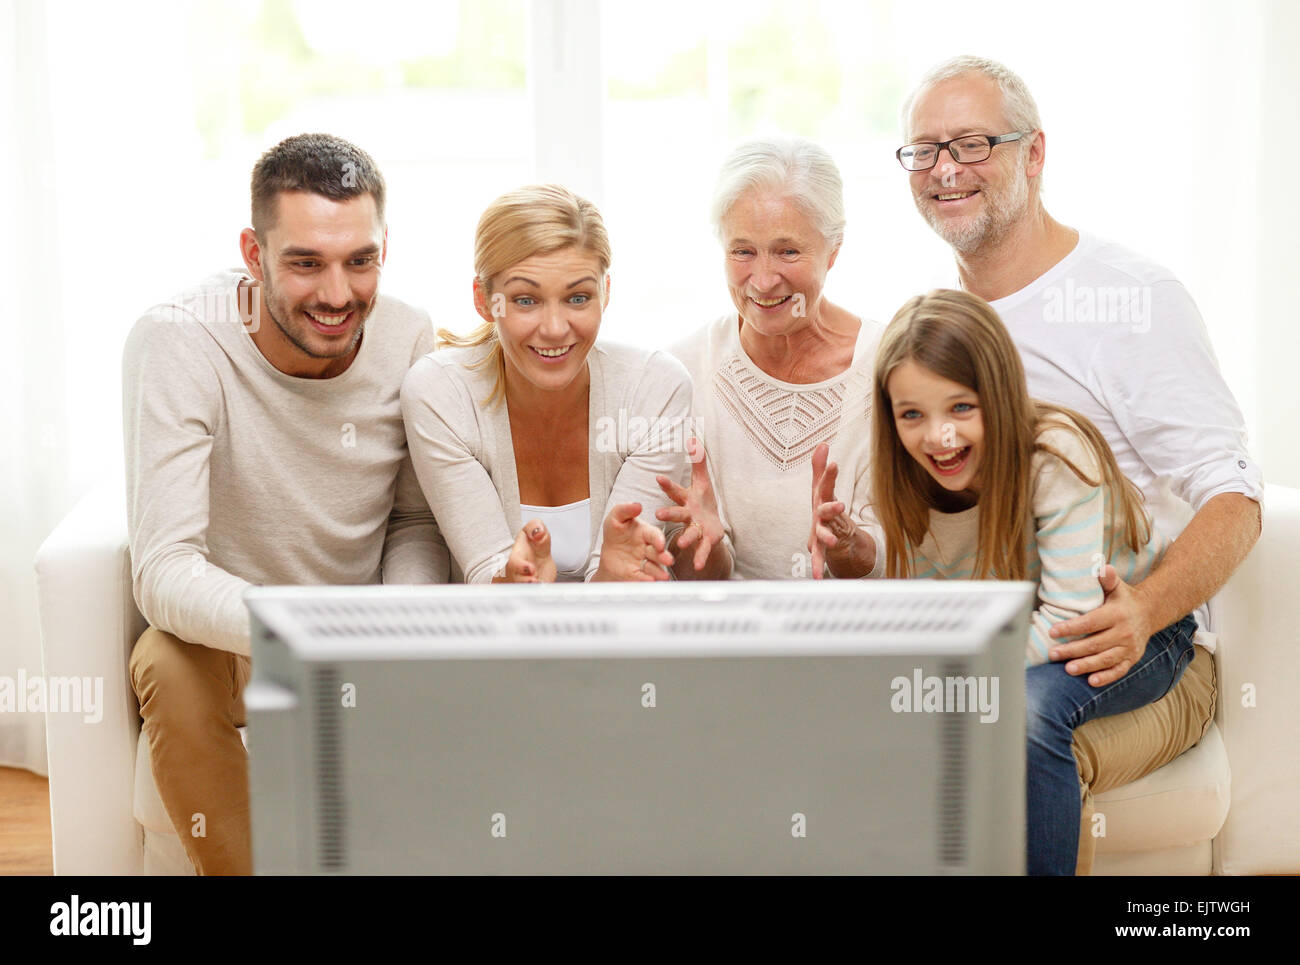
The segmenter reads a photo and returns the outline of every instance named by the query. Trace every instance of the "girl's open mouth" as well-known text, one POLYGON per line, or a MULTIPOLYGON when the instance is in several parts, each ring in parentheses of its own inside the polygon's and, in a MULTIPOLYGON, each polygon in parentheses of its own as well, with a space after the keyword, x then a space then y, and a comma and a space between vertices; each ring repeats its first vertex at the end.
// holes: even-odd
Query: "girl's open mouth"
POLYGON ((969 458, 971 447, 968 446, 960 449, 951 451, 940 457, 933 454, 926 454, 938 474, 945 476, 955 475, 963 469, 969 458))

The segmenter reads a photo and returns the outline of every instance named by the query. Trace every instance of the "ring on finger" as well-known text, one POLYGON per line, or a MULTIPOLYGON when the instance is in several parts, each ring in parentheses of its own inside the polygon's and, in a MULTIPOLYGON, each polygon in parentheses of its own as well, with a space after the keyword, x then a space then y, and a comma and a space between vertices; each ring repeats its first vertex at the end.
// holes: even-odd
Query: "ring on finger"
POLYGON ((700 522, 696 520, 697 521, 693 521, 691 525, 698 530, 699 535, 698 540, 702 541, 705 535, 704 530, 700 522))

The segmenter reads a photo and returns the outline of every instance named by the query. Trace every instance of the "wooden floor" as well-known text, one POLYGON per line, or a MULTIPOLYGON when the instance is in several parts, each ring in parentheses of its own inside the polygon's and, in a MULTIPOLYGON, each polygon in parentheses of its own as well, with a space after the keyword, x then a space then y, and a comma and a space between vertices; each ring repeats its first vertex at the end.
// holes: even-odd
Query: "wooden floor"
POLYGON ((0 767, 0 875, 52 875, 53 869, 48 780, 25 770, 0 767))

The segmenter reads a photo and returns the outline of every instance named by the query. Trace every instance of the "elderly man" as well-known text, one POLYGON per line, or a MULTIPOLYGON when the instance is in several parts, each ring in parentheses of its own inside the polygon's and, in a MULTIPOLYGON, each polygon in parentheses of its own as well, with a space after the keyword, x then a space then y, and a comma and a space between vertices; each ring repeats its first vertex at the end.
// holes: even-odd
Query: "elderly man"
POLYGON ((134 646, 130 666, 159 795, 197 871, 203 875, 251 872, 247 761, 237 728, 244 723, 242 693, 250 674, 250 626, 241 593, 253 584, 342 584, 446 582, 449 559, 411 467, 399 404, 400 384, 413 361, 433 348, 429 316, 377 292, 386 250, 383 178, 366 152, 327 135, 302 135, 273 147, 256 163, 252 179, 252 225, 239 236, 246 271, 225 271, 146 313, 134 326, 124 351, 123 379, 128 518, 135 598, 150 626, 134 646))
MULTIPOLYGON (((1007 325, 1023 357, 1031 396, 1071 407, 1091 419, 1105 435, 1123 472, 1143 491, 1157 525, 1176 542, 1150 577, 1131 587, 1108 565, 1101 574, 1107 602, 1093 612, 1057 625, 1051 634, 1063 641, 1050 655, 1096 688, 1123 677, 1154 632, 1194 610, 1201 629, 1195 659, 1165 699, 1132 712, 1090 722, 1074 732, 1074 752, 1083 792, 1078 871, 1090 870, 1093 840, 1088 828, 1092 794, 1135 779, 1172 759, 1199 740, 1213 715, 1215 691, 1211 656, 1215 640, 1210 600, 1248 553, 1261 531, 1262 478, 1248 451, 1242 414, 1221 375, 1199 314, 1184 287, 1167 270, 1135 253, 1055 221, 1040 198, 1046 143, 1034 102, 1020 77, 993 61, 963 56, 941 64, 924 78, 903 108, 904 147, 898 152, 919 211, 954 250, 962 287, 990 302, 1007 325)), ((1060 852, 1051 866, 1034 867, 1035 839, 1049 836, 1030 814, 1031 870, 1060 874, 1076 863, 1060 852)))

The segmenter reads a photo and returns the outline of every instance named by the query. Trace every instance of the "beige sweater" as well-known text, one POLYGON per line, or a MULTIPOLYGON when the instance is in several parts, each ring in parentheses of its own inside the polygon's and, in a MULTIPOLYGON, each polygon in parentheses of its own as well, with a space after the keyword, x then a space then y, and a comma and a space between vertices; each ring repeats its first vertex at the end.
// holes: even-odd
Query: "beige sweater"
POLYGON ((412 362, 433 346, 429 316, 387 296, 379 297, 352 365, 338 377, 318 380, 285 376, 266 360, 239 319, 235 298, 242 273, 228 270, 146 312, 130 333, 123 356, 123 405, 128 524, 135 600, 150 624, 190 642, 247 655, 250 649, 249 616, 241 595, 252 584, 358 584, 446 582, 449 570, 447 554, 409 463, 399 403, 400 384, 412 362))
MULTIPOLYGON (((489 345, 463 349, 444 349, 421 358, 411 369, 400 391, 415 471, 466 583, 486 583, 502 568, 522 523, 518 482, 508 410, 504 400, 485 406, 496 376, 492 366, 466 367, 488 354, 489 345)), ((686 485, 690 474, 682 437, 690 416, 691 382, 681 365, 669 355, 601 342, 592 347, 587 363, 590 371, 588 472, 590 499, 591 544, 584 575, 589 581, 599 565, 602 523, 615 503, 638 502, 642 507, 641 519, 657 526, 654 510, 671 502, 654 479, 661 474, 686 485)))

